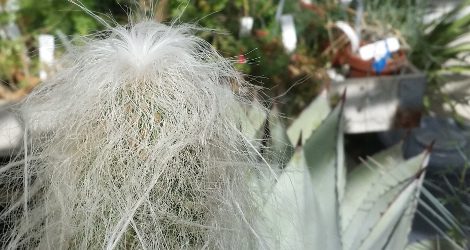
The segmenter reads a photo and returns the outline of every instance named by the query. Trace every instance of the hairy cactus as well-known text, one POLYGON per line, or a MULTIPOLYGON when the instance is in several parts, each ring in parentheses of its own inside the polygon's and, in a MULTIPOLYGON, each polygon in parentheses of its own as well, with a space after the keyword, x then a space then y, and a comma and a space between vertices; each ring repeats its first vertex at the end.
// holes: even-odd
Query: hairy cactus
POLYGON ((246 137, 237 129, 241 123, 237 103, 243 102, 244 96, 233 94, 232 87, 244 88, 248 87, 230 62, 221 57, 208 43, 193 34, 198 29, 190 25, 164 25, 151 20, 125 26, 116 25, 72 48, 60 62, 62 69, 50 80, 42 84, 20 104, 19 109, 29 130, 25 137, 24 160, 13 162, 0 169, 0 179, 6 192, 10 193, 11 205, 1 211, 0 218, 5 223, 11 225, 2 240, 4 249, 204 249, 246 249, 253 246, 256 236, 252 229, 253 216, 256 210, 246 176, 256 163, 246 137), (22 191, 18 192, 17 180, 22 180, 22 191))

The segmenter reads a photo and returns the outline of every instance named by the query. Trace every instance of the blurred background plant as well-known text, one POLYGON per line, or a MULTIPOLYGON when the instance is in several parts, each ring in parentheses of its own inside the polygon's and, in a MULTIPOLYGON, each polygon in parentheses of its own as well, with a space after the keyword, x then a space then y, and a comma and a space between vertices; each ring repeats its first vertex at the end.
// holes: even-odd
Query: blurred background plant
POLYGON ((451 81, 449 75, 469 74, 470 68, 468 58, 470 51, 470 45, 463 37, 467 36, 470 32, 470 14, 467 9, 470 5, 470 1, 466 0, 460 3, 453 8, 443 13, 433 20, 425 20, 419 23, 419 28, 414 36, 415 40, 410 59, 414 64, 426 73, 427 77, 427 94, 424 100, 425 108, 430 109, 431 101, 437 101, 436 98, 442 99, 450 108, 454 118, 463 123, 462 118, 455 109, 455 105, 460 103, 467 105, 469 104, 468 100, 451 100, 450 96, 442 91, 442 87, 451 81))
POLYGON ((323 67, 324 60, 318 56, 318 37, 324 33, 313 27, 318 27, 315 13, 305 10, 296 1, 289 1, 279 7, 281 1, 267 0, 203 1, 181 1, 160 1, 155 11, 157 20, 166 21, 178 16, 182 22, 192 22, 197 21, 200 26, 211 29, 201 33, 200 36, 207 40, 224 56, 233 60, 236 66, 246 77, 250 83, 263 87, 266 94, 272 97, 277 97, 290 90, 287 94, 276 100, 282 103, 282 113, 297 113, 314 97, 318 94, 321 89, 323 77, 316 73, 323 67), (297 50, 293 53, 287 53, 280 38, 280 25, 277 17, 282 13, 295 13, 294 17, 298 39, 297 50), (246 36, 240 34, 240 22, 243 17, 253 17, 253 26, 246 36), (292 88, 297 82, 303 82, 298 86, 292 88))
MULTIPOLYGON (((93 17, 83 11, 75 5, 67 1, 57 0, 45 1, 21 0, 1 0, 0 5, 0 99, 19 99, 23 97, 37 85, 40 81, 38 76, 40 67, 38 56, 38 36, 42 34, 53 34, 61 39, 62 44, 56 47, 56 54, 62 53, 69 40, 73 40, 76 35, 87 35, 104 27, 93 17)), ((95 13, 101 13, 112 12, 115 19, 122 22, 127 20, 126 11, 119 4, 124 0, 108 0, 100 1, 84 0, 80 3, 95 13)))
POLYGON ((444 228, 447 235, 460 245, 464 246, 467 250, 470 245, 470 187, 467 182, 468 178, 469 161, 465 153, 461 152, 462 156, 465 160, 465 164, 456 170, 456 166, 449 166, 434 174, 430 178, 442 180, 440 182, 436 181, 428 181, 424 183, 424 185, 442 205, 448 209, 452 214, 454 223, 451 224, 446 227, 440 226, 444 228))
MULTIPOLYGON (((202 31, 199 35, 207 40, 224 56, 231 59, 252 84, 264 86, 269 96, 278 96, 277 101, 285 104, 280 107, 282 112, 291 115, 298 113, 310 100, 318 94, 327 78, 324 69, 330 67, 332 59, 337 51, 348 42, 339 30, 333 25, 337 20, 355 25, 355 10, 359 2, 363 2, 364 13, 361 18, 362 28, 369 35, 368 40, 375 41, 391 35, 397 36, 404 48, 408 50, 408 59, 420 69, 426 72, 429 80, 429 95, 441 94, 439 87, 445 80, 440 73, 444 70, 455 72, 468 71, 468 65, 461 65, 444 68, 443 63, 451 59, 462 61, 469 48, 468 44, 454 44, 462 35, 468 32, 470 19, 469 15, 458 14, 469 5, 469 0, 464 2, 434 21, 426 21, 425 17, 431 10, 429 0, 371 1, 353 0, 349 7, 340 5, 335 0, 315 1, 309 4, 303 1, 253 0, 218 1, 212 0, 172 0, 108 0, 100 1, 84 0, 80 3, 98 15, 109 13, 119 22, 128 21, 128 12, 138 6, 149 14, 154 15, 157 21, 168 22, 178 16, 181 22, 195 22, 209 30, 202 31), (286 52, 282 43, 279 16, 286 13, 293 13, 297 38, 297 49, 290 53, 286 52), (248 36, 240 36, 240 20, 244 17, 253 17, 253 26, 248 36)), ((19 98, 25 94, 11 95, 24 87, 27 92, 39 82, 36 77, 40 67, 37 59, 39 34, 51 33, 63 41, 56 53, 60 54, 67 40, 73 40, 74 35, 85 35, 104 28, 98 21, 66 0, 37 1, 29 0, 1 0, 0 58, 1 98, 19 98)), ((429 107, 429 97, 425 97, 425 104, 429 107)))

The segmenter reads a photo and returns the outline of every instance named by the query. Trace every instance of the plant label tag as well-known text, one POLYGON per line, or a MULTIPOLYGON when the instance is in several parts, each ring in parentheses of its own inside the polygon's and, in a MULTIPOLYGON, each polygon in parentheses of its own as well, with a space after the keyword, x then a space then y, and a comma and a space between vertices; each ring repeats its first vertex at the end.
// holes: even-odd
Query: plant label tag
POLYGON ((254 21, 253 17, 242 17, 240 21, 240 26, 239 37, 246 37, 250 36, 253 26, 254 21))
MULTIPOLYGON (((52 35, 40 35, 38 41, 39 39, 39 61, 47 66, 49 66, 53 63, 55 47, 54 38, 52 35)), ((40 72, 40 79, 44 81, 47 77, 47 73, 43 68, 40 72)))
POLYGON ((16 39, 20 37, 21 36, 21 32, 19 26, 14 23, 10 23, 5 27, 7 32, 7 37, 9 37, 11 39, 16 39))
POLYGON ((10 156, 11 152, 21 143, 23 136, 24 132, 23 125, 17 117, 11 110, 6 108, 7 107, 2 105, 4 104, 0 104, 0 157, 6 157, 10 156))
POLYGON ((391 53, 396 51, 399 50, 400 46, 399 40, 395 37, 391 37, 386 39, 378 41, 377 42, 366 45, 359 48, 359 53, 360 57, 364 60, 377 59, 383 58, 387 53, 391 53))
POLYGON ((351 44, 351 51, 356 54, 359 47, 360 41, 358 33, 347 23, 343 21, 337 21, 336 24, 337 27, 342 30, 349 39, 351 44))
POLYGON ((290 53, 294 51, 296 47, 297 40, 296 33, 295 25, 293 16, 289 14, 285 15, 282 15, 280 19, 281 24, 282 36, 282 40, 284 47, 288 53, 290 53))
POLYGON ((276 22, 279 22, 281 18, 281 16, 284 10, 285 0, 280 0, 278 4, 277 9, 275 14, 275 18, 276 22))

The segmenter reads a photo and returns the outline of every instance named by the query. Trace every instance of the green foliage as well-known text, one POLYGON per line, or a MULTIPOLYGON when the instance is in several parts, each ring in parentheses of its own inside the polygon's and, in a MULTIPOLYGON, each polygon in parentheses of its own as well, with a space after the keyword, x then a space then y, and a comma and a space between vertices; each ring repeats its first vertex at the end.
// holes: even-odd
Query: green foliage
MULTIPOLYGON (((455 109, 455 103, 451 102, 449 96, 441 91, 441 87, 449 81, 445 75, 446 73, 457 74, 469 72, 470 68, 467 59, 470 54, 470 46, 463 41, 458 42, 460 38, 470 33, 470 13, 466 13, 462 10, 470 6, 470 1, 465 0, 450 11, 429 23, 425 23, 421 22, 418 30, 413 36, 416 42, 411 47, 411 52, 409 56, 409 60, 420 69, 426 72, 428 84, 428 95, 434 95, 439 96, 450 106, 455 119, 461 122, 462 118, 457 113, 455 109), (453 64, 445 64, 452 60, 453 64)), ((463 104, 468 104, 464 100, 463 104)))
POLYGON ((415 35, 421 31, 423 18, 427 11, 426 5, 426 1, 418 0, 402 0, 400 1, 364 1, 365 16, 364 16, 367 23, 374 26, 374 32, 382 38, 392 35, 398 36, 402 43, 405 43, 404 46, 413 48, 421 42, 419 37, 415 35))
MULTIPOLYGON (((235 67, 245 74, 256 76, 246 78, 250 83, 264 87, 267 94, 271 96, 276 96, 289 90, 286 94, 279 98, 280 102, 288 104, 282 107, 282 113, 294 114, 320 92, 318 86, 320 81, 316 74, 328 59, 323 60, 318 56, 323 48, 323 43, 317 40, 327 38, 323 26, 325 21, 320 22, 316 14, 303 8, 295 1, 287 1, 284 8, 283 14, 293 13, 295 20, 296 28, 298 35, 298 49, 293 55, 287 53, 282 45, 280 27, 275 17, 279 1, 268 0, 202 1, 191 1, 179 0, 168 2, 168 13, 171 18, 179 17, 181 22, 196 22, 201 26, 212 30, 200 32, 199 36, 210 42, 223 56, 234 61, 235 67), (240 19, 247 16, 254 17, 253 35, 246 37, 239 37, 240 19), (239 55, 243 55, 248 60, 246 64, 236 63, 239 55), (301 60, 296 59, 298 55, 302 56, 301 60)), ((335 8, 340 12, 339 8, 335 8)))
POLYGON ((22 45, 20 39, 13 40, 0 40, 0 76, 10 76, 14 74, 14 69, 21 66, 21 61, 19 57, 22 51, 22 45), (17 60, 11 60, 11 58, 15 58, 17 60))
MULTIPOLYGON (((467 173, 469 167, 467 160, 461 171, 455 171, 455 168, 450 167, 438 172, 436 176, 443 181, 435 184, 428 183, 429 189, 434 190, 441 198, 438 199, 441 204, 447 207, 451 210, 453 215, 452 222, 447 228, 446 234, 456 242, 467 248, 470 244, 468 236, 470 231, 470 220, 468 216, 470 212, 470 208, 468 206, 468 201, 470 197, 470 188, 466 182, 468 177, 467 173)), ((466 157, 464 152, 462 152, 462 157, 466 157)))
MULTIPOLYGON (((17 25, 21 32, 21 36, 12 40, 11 38, 0 40, 0 80, 4 83, 8 83, 8 86, 0 85, 4 93, 4 88, 14 91, 19 88, 25 87, 39 80, 36 80, 40 66, 37 58, 38 48, 38 42, 37 37, 41 34, 51 34, 55 35, 56 31, 60 31, 70 39, 77 35, 86 35, 97 31, 105 27, 93 17, 74 4, 69 1, 63 0, 33 1, 35 0, 23 0, 19 2, 19 10, 7 13, 3 12, 0 16, 0 26, 13 25, 17 25)), ((115 0, 106 0, 98 2, 91 0, 82 0, 79 3, 89 10, 99 14, 113 12, 117 21, 122 21, 120 13, 125 15, 122 9, 115 0)), ((65 48, 60 44, 56 47, 59 55, 65 48)), ((124 21, 128 18, 124 16, 124 21)))
POLYGON ((445 240, 441 240, 437 239, 435 240, 429 240, 420 242, 416 242, 411 244, 407 246, 405 250, 432 250, 436 249, 457 250, 461 250, 461 248, 452 244, 445 240))
POLYGON ((420 42, 413 48, 411 58, 412 62, 420 68, 428 72, 429 72, 431 78, 436 77, 437 71, 446 70, 457 72, 464 70, 467 71, 469 70, 468 66, 448 67, 443 68, 443 63, 450 59, 454 59, 460 61, 470 52, 470 46, 467 44, 452 44, 457 41, 457 39, 470 32, 470 14, 460 15, 464 8, 470 6, 470 1, 467 0, 456 6, 453 10, 448 12, 441 17, 427 24, 423 24, 420 28, 421 32, 415 34, 420 42), (462 58, 462 53, 464 54, 462 58))
MULTIPOLYGON (((83 11, 75 5, 67 1, 56 0, 46 1, 40 1, 26 0, 21 2, 21 8, 19 12, 19 22, 22 27, 23 33, 28 33, 35 32, 39 29, 43 29, 48 30, 45 32, 52 32, 59 29, 66 34, 87 34, 94 31, 100 27, 95 19, 83 11)), ((81 2, 84 6, 92 11, 104 11, 96 9, 94 3, 95 1, 86 0, 81 2)), ((112 1, 105 1, 109 3, 112 1)))

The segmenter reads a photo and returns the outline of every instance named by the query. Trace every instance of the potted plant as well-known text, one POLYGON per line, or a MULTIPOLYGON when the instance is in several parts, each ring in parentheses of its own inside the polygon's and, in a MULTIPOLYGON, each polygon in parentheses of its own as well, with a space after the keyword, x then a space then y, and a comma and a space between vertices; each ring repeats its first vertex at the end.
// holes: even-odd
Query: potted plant
MULTIPOLYGON (((390 55, 377 61, 373 59, 364 60, 357 54, 352 52, 350 43, 338 53, 344 53, 344 63, 349 64, 349 72, 348 77, 354 78, 355 77, 363 77, 372 76, 387 75, 391 75, 395 74, 400 71, 405 64, 406 58, 407 58, 405 50, 401 49, 390 55)), ((366 45, 366 43, 362 43, 361 45, 366 45)))
POLYGON ((345 77, 340 77, 330 69, 330 96, 334 99, 347 89, 350 97, 345 103, 346 133, 358 133, 382 131, 394 128, 413 127, 419 125, 419 119, 422 112, 422 101, 426 84, 424 75, 408 62, 406 49, 408 46, 406 41, 398 30, 377 20, 365 21, 368 14, 360 14, 360 8, 355 12, 357 20, 362 20, 352 25, 345 21, 330 22, 326 26, 337 33, 335 39, 324 52, 333 54, 332 65, 341 69, 345 77))

